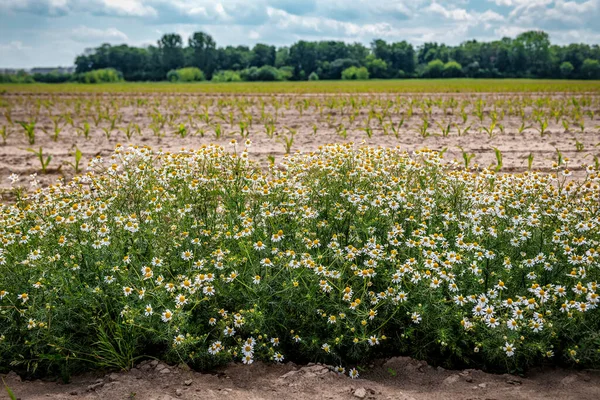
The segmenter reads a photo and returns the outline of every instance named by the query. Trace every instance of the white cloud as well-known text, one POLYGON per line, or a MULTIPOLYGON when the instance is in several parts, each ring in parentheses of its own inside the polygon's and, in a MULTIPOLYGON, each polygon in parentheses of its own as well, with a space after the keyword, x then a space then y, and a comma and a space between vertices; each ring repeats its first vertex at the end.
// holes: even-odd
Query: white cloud
POLYGON ((0 43, 0 50, 5 51, 20 51, 30 49, 31 47, 23 45, 22 41, 11 41, 11 42, 4 44, 0 43))
POLYGON ((141 0, 102 0, 103 5, 104 9, 107 13, 113 13, 119 16, 152 17, 157 15, 156 11, 153 7, 146 5, 145 6, 141 0))
POLYGON ((438 3, 434 2, 430 6, 425 9, 426 11, 440 15, 444 18, 450 20, 464 22, 473 21, 475 17, 464 9, 458 8, 448 9, 438 3))
POLYGON ((72 30, 71 35, 72 39, 76 41, 101 41, 105 42, 110 41, 124 41, 128 40, 128 36, 126 34, 115 28, 99 29, 81 26, 72 30))

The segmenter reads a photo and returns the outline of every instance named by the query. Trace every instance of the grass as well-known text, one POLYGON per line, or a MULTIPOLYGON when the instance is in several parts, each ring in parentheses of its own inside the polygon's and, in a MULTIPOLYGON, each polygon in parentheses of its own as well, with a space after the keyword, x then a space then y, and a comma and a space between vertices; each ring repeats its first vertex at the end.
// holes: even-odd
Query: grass
POLYGON ((149 93, 153 92, 186 93, 344 93, 434 93, 503 92, 600 92, 600 81, 551 80, 511 79, 430 79, 426 80, 384 80, 350 81, 256 82, 222 83, 204 82, 200 83, 134 82, 95 84, 68 83, 64 84, 0 84, 0 93, 100 93, 104 92, 119 93, 149 93))

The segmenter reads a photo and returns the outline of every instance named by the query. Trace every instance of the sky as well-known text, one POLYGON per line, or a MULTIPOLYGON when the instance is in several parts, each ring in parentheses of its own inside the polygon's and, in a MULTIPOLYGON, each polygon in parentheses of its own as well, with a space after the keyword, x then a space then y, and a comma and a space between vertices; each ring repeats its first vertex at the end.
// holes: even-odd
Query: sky
POLYGON ((392 41, 406 40, 416 46, 433 41, 454 45, 469 39, 494 40, 506 36, 513 37, 526 30, 541 29, 549 33, 552 42, 559 44, 577 43, 600 44, 600 0, 306 0, 0 0, 0 68, 21 68, 67 66, 73 65, 75 57, 86 49, 105 43, 141 46, 155 44, 163 33, 180 33, 186 42, 191 33, 201 31, 211 34, 219 46, 264 43, 280 46, 289 45, 299 40, 340 40, 368 44, 376 38, 392 41))

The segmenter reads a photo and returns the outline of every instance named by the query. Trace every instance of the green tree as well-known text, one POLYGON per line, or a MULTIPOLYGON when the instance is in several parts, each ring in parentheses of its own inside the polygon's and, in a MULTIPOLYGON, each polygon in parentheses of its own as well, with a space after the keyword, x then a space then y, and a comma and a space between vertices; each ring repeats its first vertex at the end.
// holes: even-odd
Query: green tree
POLYGON ((343 80, 365 80, 369 79, 369 74, 368 70, 364 67, 357 67, 353 66, 346 69, 342 72, 341 76, 343 80))
POLYGON ((276 51, 275 46, 270 46, 265 44, 257 43, 252 50, 252 54, 250 64, 252 66, 261 67, 266 65, 269 66, 274 66, 276 58, 276 51))
POLYGON ((432 78, 438 78, 442 77, 444 71, 444 67, 445 65, 442 60, 436 59, 431 61, 427 64, 424 75, 427 77, 432 78))
POLYGON ((161 52, 161 63, 164 71, 175 70, 183 67, 185 62, 182 44, 183 42, 181 36, 177 34, 165 34, 158 42, 158 46, 161 52))
POLYGON ((561 63, 560 68, 560 73, 563 78, 569 78, 572 74, 574 70, 574 66, 569 62, 565 61, 561 63))
POLYGON ((188 44, 190 52, 190 57, 191 59, 188 64, 190 66, 196 67, 205 72, 209 79, 216 67, 216 43, 212 37, 212 36, 203 32, 195 32, 188 40, 188 44))
POLYGON ((462 71, 462 67, 458 62, 454 61, 449 61, 444 65, 443 70, 443 76, 449 78, 455 78, 460 77, 463 75, 462 71))
POLYGON ((532 75, 540 77, 545 77, 550 75, 551 67, 551 62, 550 43, 548 33, 541 31, 529 31, 519 34, 515 40, 518 43, 522 44, 525 53, 527 69, 532 75))
POLYGON ((366 66, 368 70, 370 78, 383 79, 388 77, 388 67, 387 63, 383 60, 379 58, 377 58, 373 55, 369 55, 367 58, 366 66))
POLYGON ((581 74, 582 78, 587 79, 600 79, 600 63, 598 60, 586 59, 583 63, 581 69, 581 74))

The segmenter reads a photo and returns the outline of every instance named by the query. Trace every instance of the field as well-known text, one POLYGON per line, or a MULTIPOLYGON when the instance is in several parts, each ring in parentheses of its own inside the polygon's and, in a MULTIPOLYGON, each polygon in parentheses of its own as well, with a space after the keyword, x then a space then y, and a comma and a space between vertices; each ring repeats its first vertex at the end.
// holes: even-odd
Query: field
MULTIPOLYGON (((337 367, 335 374, 384 380, 379 374, 397 375, 396 367, 369 367, 375 360, 394 355, 410 356, 446 368, 477 368, 492 372, 523 374, 545 365, 594 370, 600 368, 600 320, 597 289, 600 261, 600 82, 455 80, 193 85, 143 84, 97 85, 5 85, 0 87, 0 183, 4 204, 0 209, 0 322, 0 363, 31 375, 63 375, 84 369, 129 369, 147 356, 198 369, 213 369, 233 361, 240 363, 320 362, 337 367)), ((554 390, 539 377, 529 387, 529 398, 535 398, 535 390, 554 390)), ((485 376, 491 387, 479 393, 490 393, 506 380, 485 376)), ((581 382, 581 399, 599 387, 581 382)), ((453 374, 431 369, 429 373, 446 382, 453 374)), ((576 382, 571 373, 559 371, 556 380, 576 382)), ((455 397, 468 397, 466 385, 455 388, 455 397)), ((399 395, 379 387, 388 396, 399 395)))

